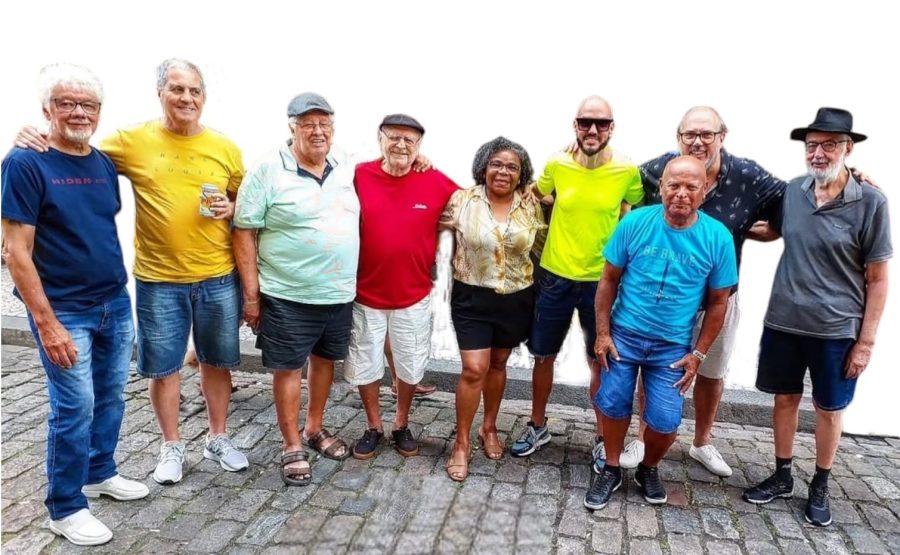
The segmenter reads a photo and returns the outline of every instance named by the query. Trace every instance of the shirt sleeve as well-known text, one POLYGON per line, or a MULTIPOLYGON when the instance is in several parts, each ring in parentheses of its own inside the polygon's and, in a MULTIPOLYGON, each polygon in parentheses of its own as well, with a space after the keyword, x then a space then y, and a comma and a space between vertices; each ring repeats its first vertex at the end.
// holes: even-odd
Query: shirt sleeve
POLYGON ((631 171, 632 175, 625 194, 624 199, 627 203, 633 206, 641 202, 644 198, 644 189, 639 169, 635 166, 631 171))
POLYGON ((125 146, 123 137, 121 131, 116 131, 101 140, 99 147, 101 151, 111 159, 118 173, 123 173, 120 169, 124 167, 125 163, 125 146))
POLYGON ((738 274, 736 258, 736 253, 732 236, 725 227, 717 222, 716 237, 716 263, 713 267, 708 282, 711 289, 718 289, 735 286, 738 282, 738 274))
POLYGON ((871 263, 884 261, 892 258, 892 246, 890 224, 887 199, 883 197, 876 207, 873 215, 869 221, 869 225, 864 228, 862 240, 862 247, 865 263, 871 263))
POLYGON ((2 177, 0 181, 2 185, 2 218, 16 221, 30 225, 36 226, 40 209, 41 199, 43 195, 43 183, 34 166, 12 152, 2 163, 2 177))
POLYGON ((225 190, 236 194, 244 179, 245 173, 241 151, 236 145, 232 145, 231 150, 229 173, 229 179, 225 190))
POLYGON ((752 186, 756 192, 756 198, 755 211, 753 217, 754 220, 762 220, 770 222, 777 217, 781 209, 784 193, 787 183, 784 181, 775 177, 763 168, 754 162, 754 168, 757 173, 756 177, 753 181, 752 186))
POLYGON ((543 171, 536 184, 537 189, 544 197, 555 190, 554 175, 558 163, 555 159, 551 159, 545 166, 543 171))
POLYGON ((628 260, 627 245, 630 243, 629 238, 633 222, 635 217, 634 213, 629 213, 616 227, 610 239, 607 243, 603 251, 603 255, 607 262, 619 268, 624 268, 628 260))
POLYGON ((464 193, 462 189, 460 189, 453 193, 448 202, 445 206, 439 220, 439 226, 443 229, 448 229, 459 230, 459 213, 464 193))
POLYGON ((272 187, 267 182, 264 169, 258 168, 245 176, 238 190, 233 224, 236 228, 247 229, 257 229, 264 228, 266 222, 265 218, 272 196, 272 187))

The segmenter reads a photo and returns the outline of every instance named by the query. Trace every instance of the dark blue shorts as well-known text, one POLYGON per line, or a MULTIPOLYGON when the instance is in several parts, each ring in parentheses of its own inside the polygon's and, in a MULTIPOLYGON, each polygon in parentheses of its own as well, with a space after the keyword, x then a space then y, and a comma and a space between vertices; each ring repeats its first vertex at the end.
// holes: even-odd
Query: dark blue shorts
POLYGON ((262 352, 262 362, 264 367, 276 370, 298 370, 304 366, 310 353, 328 360, 343 360, 348 353, 352 320, 352 302, 338 304, 316 305, 296 302, 261 294, 261 323, 256 345, 262 352))
POLYGON ((554 356, 559 353, 572 322, 573 314, 577 309, 580 324, 583 331, 587 357, 590 362, 596 359, 593 349, 596 337, 595 313, 594 304, 598 282, 583 282, 570 280, 543 269, 537 285, 533 324, 528 342, 529 350, 534 357, 554 356))
POLYGON ((812 384, 812 397, 817 407, 826 411, 835 411, 845 409, 853 399, 857 380, 845 378, 845 361, 856 340, 847 338, 837 339, 823 339, 784 332, 765 327, 761 339, 756 387, 761 391, 776 394, 802 394, 804 390, 804 378, 808 367, 812 384))

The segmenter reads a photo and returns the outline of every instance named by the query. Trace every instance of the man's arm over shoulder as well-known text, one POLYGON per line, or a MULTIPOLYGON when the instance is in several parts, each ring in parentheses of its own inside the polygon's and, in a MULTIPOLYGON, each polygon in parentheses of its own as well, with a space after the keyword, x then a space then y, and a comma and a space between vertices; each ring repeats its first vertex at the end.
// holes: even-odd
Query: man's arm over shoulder
POLYGON ((555 190, 556 186, 554 178, 557 168, 560 162, 560 158, 564 154, 557 154, 549 159, 537 181, 535 183, 535 189, 542 197, 550 194, 555 190))

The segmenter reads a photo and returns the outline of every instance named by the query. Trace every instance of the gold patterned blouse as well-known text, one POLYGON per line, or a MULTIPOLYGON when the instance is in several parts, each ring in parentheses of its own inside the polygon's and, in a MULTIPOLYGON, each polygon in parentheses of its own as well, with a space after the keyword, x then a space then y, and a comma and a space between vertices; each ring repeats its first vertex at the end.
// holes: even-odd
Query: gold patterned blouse
POLYGON ((537 233, 546 229, 540 204, 533 195, 516 190, 506 223, 495 220, 484 186, 476 186, 454 192, 440 219, 441 228, 454 230, 455 246, 452 262, 454 279, 469 285, 493 289, 500 294, 515 293, 533 284, 533 265, 529 257, 537 233))

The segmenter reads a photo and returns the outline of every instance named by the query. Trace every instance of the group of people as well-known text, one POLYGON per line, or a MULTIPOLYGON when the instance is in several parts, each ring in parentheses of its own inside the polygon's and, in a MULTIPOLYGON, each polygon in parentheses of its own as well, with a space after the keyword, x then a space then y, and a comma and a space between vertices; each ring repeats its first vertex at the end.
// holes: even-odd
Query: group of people
POLYGON ((307 447, 333 460, 374 457, 386 433, 378 399, 387 346, 393 356, 397 404, 390 430, 393 446, 403 456, 418 455, 418 441, 408 426, 410 408, 429 361, 432 277, 440 231, 453 234, 451 315, 463 365, 456 392, 457 432, 446 467, 450 480, 467 478, 473 421, 483 399, 484 417, 477 436, 487 458, 501 459, 506 449, 496 427, 511 350, 524 341, 534 357, 532 412, 524 432, 509 447, 509 455, 526 458, 551 440, 546 414, 556 359, 576 309, 584 333, 596 419, 592 482, 583 504, 602 510, 629 468, 648 503, 667 501, 656 467, 676 438, 685 394, 693 384, 697 427, 689 454, 718 476, 732 473, 710 440, 739 318, 738 267, 743 240, 784 238, 785 248, 776 276, 762 340, 757 388, 775 394, 776 473, 744 494, 746 501, 761 503, 792 495, 791 452, 804 374, 810 368, 817 414, 817 467, 805 515, 814 525, 830 524, 827 481, 841 432, 841 415, 870 356, 887 289, 887 262, 892 253, 885 197, 849 173, 844 159, 865 136, 853 131, 850 112, 822 107, 813 123, 790 134, 805 144, 808 175, 785 183, 751 161, 725 152, 726 125, 714 108, 692 107, 677 126, 678 149, 637 167, 609 146, 615 127, 611 105, 596 95, 581 102, 573 122, 575 146, 551 158, 537 179, 527 150, 502 136, 479 147, 472 164, 473 187, 461 188, 419 152, 426 128, 409 114, 388 114, 377 128, 381 158, 362 162, 332 145, 335 111, 324 97, 309 92, 296 95, 287 107, 288 139, 246 172, 237 146, 200 122, 207 91, 199 67, 173 58, 159 65, 157 87, 163 118, 117 131, 94 148, 89 143, 99 121, 104 93, 100 81, 85 68, 60 63, 41 71, 40 99, 50 134, 24 129, 2 165, 3 255, 22 299, 47 373, 50 398, 46 502, 53 531, 82 546, 108 542, 113 533, 90 513, 87 497, 142 498, 150 492, 144 484, 119 476, 113 457, 124 410, 123 391, 136 334, 138 373, 145 378, 163 439, 153 480, 170 485, 181 481, 185 446, 179 432, 180 369, 192 334, 209 421, 203 456, 233 472, 249 466, 226 432, 232 369, 240 364, 238 328, 243 320, 255 330, 264 366, 273 371, 273 396, 283 443, 280 464, 284 484, 303 487, 313 479, 307 447), (366 431, 351 445, 323 428, 323 417, 337 359, 344 361, 344 377, 359 390, 366 416, 366 431), (116 176, 127 176, 136 194, 135 261, 137 333, 114 218, 121 206, 116 176), (638 374, 642 383, 640 436, 625 446, 638 374), (304 426, 300 428, 301 370, 306 367, 308 396, 304 426))

